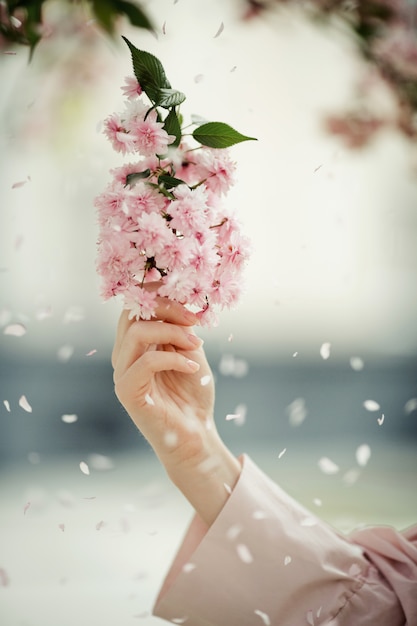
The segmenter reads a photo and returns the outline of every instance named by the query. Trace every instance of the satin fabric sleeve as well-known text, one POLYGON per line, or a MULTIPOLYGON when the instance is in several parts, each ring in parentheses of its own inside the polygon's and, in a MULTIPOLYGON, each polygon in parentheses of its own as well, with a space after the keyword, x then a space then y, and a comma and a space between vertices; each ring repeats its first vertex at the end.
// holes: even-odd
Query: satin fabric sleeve
MULTIPOLYGON (((193 520, 163 584, 154 608, 154 615, 176 624, 191 626, 353 626, 416 626, 416 608, 411 596, 416 594, 415 569, 404 573, 404 578, 415 576, 403 601, 400 592, 384 574, 375 558, 370 559, 371 547, 365 548, 367 534, 363 531, 360 542, 343 536, 303 507, 266 476, 247 456, 243 456, 241 476, 223 509, 209 529, 197 515, 193 520), (406 622, 405 603, 411 621, 406 622)), ((379 551, 374 545, 372 555, 379 551)), ((413 561, 415 553, 407 556, 413 561)))

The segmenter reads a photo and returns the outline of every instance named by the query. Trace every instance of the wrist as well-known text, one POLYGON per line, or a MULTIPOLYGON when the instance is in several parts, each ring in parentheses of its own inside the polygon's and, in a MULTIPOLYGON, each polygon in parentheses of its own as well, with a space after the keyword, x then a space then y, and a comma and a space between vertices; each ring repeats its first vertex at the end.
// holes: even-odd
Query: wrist
POLYGON ((210 526, 221 511, 240 476, 241 466, 239 461, 224 444, 214 427, 208 432, 200 449, 193 454, 189 455, 180 462, 170 466, 166 465, 167 473, 172 481, 188 500, 202 519, 210 526))

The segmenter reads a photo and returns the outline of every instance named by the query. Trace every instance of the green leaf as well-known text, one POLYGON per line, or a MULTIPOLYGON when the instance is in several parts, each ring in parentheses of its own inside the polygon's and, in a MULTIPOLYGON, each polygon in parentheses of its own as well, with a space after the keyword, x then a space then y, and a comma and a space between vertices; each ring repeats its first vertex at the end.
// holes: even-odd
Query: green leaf
POLYGON ((98 22, 101 27, 109 34, 113 34, 115 27, 115 21, 117 14, 112 0, 92 0, 92 8, 94 15, 98 22))
POLYGON ((158 178, 158 183, 164 185, 165 189, 171 189, 177 186, 185 183, 184 181, 178 178, 176 178, 167 174, 161 174, 158 178))
POLYGON ((127 175, 126 178, 125 186, 129 185, 132 186, 136 181, 142 179, 147 178, 149 177, 151 173, 150 169, 147 169, 141 172, 133 172, 127 175))
POLYGON ((155 29, 146 14, 137 6, 127 0, 91 0, 94 14, 101 27, 110 34, 114 34, 116 20, 120 15, 124 15, 134 26, 141 27, 151 31, 155 29))
POLYGON ((148 16, 144 12, 141 8, 131 2, 124 0, 115 0, 115 6, 119 13, 125 15, 133 26, 143 28, 153 32, 155 30, 153 25, 148 16))
POLYGON ((208 122, 198 127, 193 131, 192 135, 194 139, 203 145, 214 148, 226 148, 241 142, 251 140, 256 140, 256 138, 243 135, 225 123, 219 122, 208 122))
POLYGON ((173 89, 163 88, 159 89, 155 99, 155 104, 164 108, 170 108, 178 105, 182 103, 187 97, 181 92, 173 89))
POLYGON ((180 143, 182 135, 180 123, 179 119, 176 112, 175 108, 172 108, 165 119, 164 124, 164 130, 170 135, 175 135, 175 140, 171 145, 177 147, 180 143))
POLYGON ((166 76, 164 68, 158 59, 150 53, 137 49, 126 37, 122 36, 129 48, 131 53, 134 73, 143 90, 148 96, 152 102, 156 102, 160 90, 172 88, 166 76))

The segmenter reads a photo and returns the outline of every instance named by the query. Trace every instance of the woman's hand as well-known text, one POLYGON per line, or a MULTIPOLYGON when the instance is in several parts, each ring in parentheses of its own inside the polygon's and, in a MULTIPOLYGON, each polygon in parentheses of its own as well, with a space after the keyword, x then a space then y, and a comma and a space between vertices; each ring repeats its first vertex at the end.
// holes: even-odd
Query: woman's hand
POLYGON ((161 298, 158 303, 157 320, 143 321, 129 320, 127 311, 123 312, 119 321, 112 359, 116 395, 134 422, 151 445, 173 481, 185 495, 204 520, 209 524, 213 521, 225 502, 240 473, 240 464, 225 446, 219 437, 213 420, 214 400, 214 386, 212 374, 201 346, 203 342, 192 332, 192 325, 197 322, 197 317, 180 304, 161 298))

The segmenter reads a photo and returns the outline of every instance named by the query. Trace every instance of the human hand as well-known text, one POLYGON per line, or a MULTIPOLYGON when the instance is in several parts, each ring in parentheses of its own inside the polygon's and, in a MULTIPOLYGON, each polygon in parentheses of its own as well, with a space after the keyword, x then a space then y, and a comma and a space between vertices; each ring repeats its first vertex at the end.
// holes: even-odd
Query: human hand
POLYGON ((141 432, 149 442, 171 478, 207 522, 212 523, 227 497, 226 487, 233 487, 240 472, 240 466, 237 460, 224 445, 218 435, 213 419, 214 401, 214 387, 212 373, 201 345, 202 341, 193 333, 192 326, 197 320, 196 316, 178 303, 159 298, 156 320, 144 321, 129 320, 127 310, 120 316, 112 358, 114 373, 115 393, 141 432))

